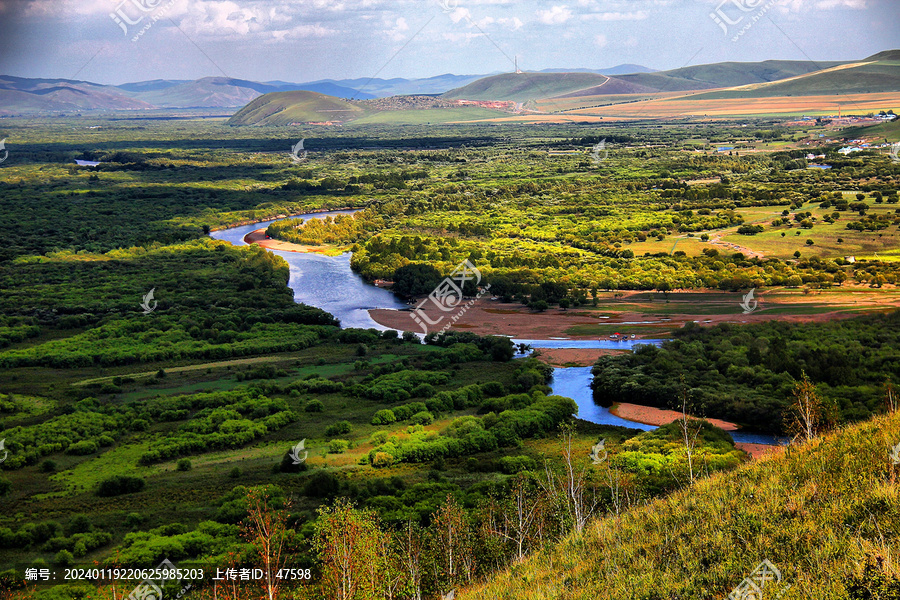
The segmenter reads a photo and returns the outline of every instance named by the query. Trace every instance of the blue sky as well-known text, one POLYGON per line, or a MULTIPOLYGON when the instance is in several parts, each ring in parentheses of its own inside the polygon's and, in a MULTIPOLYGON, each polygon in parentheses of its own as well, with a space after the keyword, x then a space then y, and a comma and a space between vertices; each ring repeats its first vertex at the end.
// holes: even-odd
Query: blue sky
POLYGON ((602 68, 630 62, 661 70, 714 62, 786 59, 825 61, 859 59, 885 49, 900 48, 900 0, 579 0, 542 2, 526 0, 109 0, 0 0, 0 74, 28 77, 70 78, 117 84, 155 79, 189 79, 220 75, 260 81, 277 80, 297 82, 328 78, 427 77, 445 73, 479 74, 511 70, 513 56, 526 71, 550 68, 602 68))

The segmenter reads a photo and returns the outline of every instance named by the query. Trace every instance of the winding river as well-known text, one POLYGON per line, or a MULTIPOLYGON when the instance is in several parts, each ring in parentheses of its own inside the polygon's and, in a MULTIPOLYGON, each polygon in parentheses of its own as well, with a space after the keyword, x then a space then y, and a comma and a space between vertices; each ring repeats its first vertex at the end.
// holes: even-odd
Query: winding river
MULTIPOLYGON (((409 308, 389 291, 370 285, 350 268, 350 251, 336 258, 313 253, 291 252, 268 249, 291 265, 289 286, 293 291, 295 301, 323 309, 339 319, 342 327, 388 329, 373 320, 367 311, 375 308, 398 309, 409 308)), ((590 367, 555 368, 552 386, 553 393, 572 398, 578 406, 578 417, 597 424, 623 426, 649 431, 657 427, 623 419, 612 414, 609 410, 594 403, 590 386, 591 378, 590 367)), ((597 340, 540 340, 514 339, 514 343, 526 343, 535 348, 600 348, 629 349, 639 344, 660 344, 662 340, 624 340, 620 342, 597 340)), ((235 245, 247 245, 244 239, 248 234, 263 228, 280 219, 268 221, 212 232, 210 236, 215 239, 227 241, 235 245)), ((730 432, 735 442, 775 444, 776 440, 772 436, 740 432, 730 432)), ((355 209, 297 215, 290 218, 299 219, 321 218, 357 212, 355 209)))

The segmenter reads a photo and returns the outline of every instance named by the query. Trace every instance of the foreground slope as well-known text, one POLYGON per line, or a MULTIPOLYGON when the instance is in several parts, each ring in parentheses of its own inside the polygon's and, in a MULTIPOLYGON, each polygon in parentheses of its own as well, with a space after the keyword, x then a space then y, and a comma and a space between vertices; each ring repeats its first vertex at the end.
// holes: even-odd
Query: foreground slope
POLYGON ((889 561, 900 553, 900 499, 897 482, 900 466, 891 466, 890 449, 900 441, 900 412, 841 431, 775 457, 767 457, 734 471, 705 479, 682 491, 619 515, 593 521, 580 537, 570 537, 556 547, 507 570, 485 584, 458 593, 462 599, 670 599, 719 599, 725 597, 766 558, 779 568, 789 589, 782 599, 900 598, 900 582, 889 561), (866 594, 859 587, 882 588, 881 594, 866 594), (870 571, 861 575, 868 561, 870 571))

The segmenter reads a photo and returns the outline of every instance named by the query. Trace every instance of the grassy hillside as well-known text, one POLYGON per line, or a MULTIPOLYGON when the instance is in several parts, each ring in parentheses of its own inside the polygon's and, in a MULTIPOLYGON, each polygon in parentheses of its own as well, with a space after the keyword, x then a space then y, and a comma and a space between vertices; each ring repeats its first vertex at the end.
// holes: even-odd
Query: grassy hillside
POLYGON ((442 97, 449 99, 490 100, 501 100, 523 102, 529 100, 552 97, 603 84, 608 78, 602 75, 591 73, 524 73, 520 74, 505 74, 484 78, 465 86, 445 93, 442 97))
POLYGON ((347 121, 366 115, 366 111, 358 106, 337 98, 314 92, 302 91, 269 93, 256 99, 235 114, 227 123, 234 126, 245 125, 289 125, 295 122, 347 121))
POLYGON ((872 63, 859 63, 852 65, 843 65, 783 81, 764 84, 753 84, 735 89, 694 96, 696 99, 745 98, 781 96, 825 95, 829 94, 894 92, 900 90, 900 61, 880 61, 872 63))
POLYGON ((643 73, 619 76, 618 78, 632 83, 665 91, 682 91, 735 86, 775 81, 804 74, 839 65, 839 62, 816 63, 808 61, 789 61, 774 60, 754 63, 727 62, 693 66, 655 73, 643 73))
POLYGON ((874 139, 883 138, 888 141, 893 142, 900 141, 900 118, 893 121, 887 122, 877 125, 865 127, 853 127, 845 129, 841 132, 841 136, 847 139, 854 139, 863 136, 874 139))
POLYGON ((768 599, 790 585, 782 599, 890 599, 900 598, 900 581, 897 577, 896 558, 900 548, 900 497, 897 483, 900 467, 891 465, 889 451, 900 439, 900 412, 819 439, 779 457, 768 457, 729 473, 712 476, 685 490, 623 514, 599 519, 589 525, 581 537, 571 536, 552 550, 530 558, 484 584, 456 594, 463 599, 615 599, 724 598, 766 558, 780 570, 784 581, 765 590, 768 599))

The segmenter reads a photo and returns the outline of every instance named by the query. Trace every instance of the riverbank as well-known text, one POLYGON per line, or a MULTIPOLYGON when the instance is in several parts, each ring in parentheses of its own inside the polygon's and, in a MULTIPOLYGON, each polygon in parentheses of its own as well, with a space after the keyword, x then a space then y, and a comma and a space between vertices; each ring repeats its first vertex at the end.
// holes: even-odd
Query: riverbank
POLYGON ((533 356, 539 360, 551 366, 558 367, 585 367, 592 366, 600 357, 605 356, 624 354, 630 352, 630 350, 624 349, 602 349, 558 348, 542 348, 534 351, 533 356))
POLYGON ((284 214, 253 219, 234 221, 227 225, 216 225, 210 228, 211 233, 233 230, 251 225, 263 223, 270 223, 285 219, 293 219, 320 218, 320 215, 327 214, 352 214, 364 209, 362 208, 347 207, 343 208, 326 209, 326 208, 310 210, 306 212, 302 213, 288 215, 284 214))
MULTIPOLYGON (((549 309, 542 312, 535 312, 519 303, 504 303, 486 298, 480 298, 452 325, 451 329, 471 332, 480 335, 495 335, 526 339, 573 339, 577 340, 598 339, 597 335, 589 334, 585 335, 571 334, 572 328, 597 326, 599 313, 576 310, 549 309)), ((420 327, 413 321, 410 311, 386 309, 373 309, 368 312, 374 321, 390 329, 419 331, 420 327)), ((426 302, 422 309, 430 320, 437 323, 434 327, 435 332, 440 330, 449 316, 431 303, 426 302)), ((628 312, 623 312, 603 321, 603 325, 613 326, 647 319, 644 315, 628 312)), ((657 320, 661 327, 633 334, 636 339, 659 337, 660 332, 667 333, 676 328, 674 324, 657 320)))
MULTIPOLYGON (((655 426, 665 425, 680 419, 682 415, 676 411, 628 403, 618 403, 609 409, 612 414, 626 420, 655 426)), ((755 459, 767 453, 780 451, 781 446, 743 442, 736 442, 734 446, 746 452, 755 459)), ((726 431, 732 432, 740 430, 736 424, 719 419, 707 418, 706 421, 726 431)))
POLYGON ((316 253, 328 256, 337 256, 343 253, 344 249, 332 246, 312 246, 297 244, 270 238, 266 234, 266 228, 262 228, 251 232, 244 236, 243 240, 246 244, 251 245, 255 244, 268 249, 287 252, 310 253, 316 253))
MULTIPOLYGON (((776 320, 790 322, 823 322, 854 317, 864 313, 897 308, 900 304, 900 295, 875 300, 871 292, 847 289, 831 293, 815 292, 808 296, 800 292, 781 290, 759 295, 758 309, 746 315, 741 308, 742 295, 709 290, 669 294, 669 300, 648 292, 632 292, 602 293, 597 307, 583 306, 566 310, 554 307, 538 313, 519 303, 506 303, 484 297, 478 300, 452 324, 451 329, 470 332, 480 335, 497 335, 525 339, 564 340, 609 340, 618 333, 628 339, 665 339, 690 322, 706 328, 722 324, 743 324, 776 320)), ((421 331, 421 327, 412 320, 410 310, 373 309, 368 312, 374 321, 389 329, 421 331)), ((432 303, 426 302, 422 308, 429 320, 435 323, 430 329, 437 331, 447 324, 452 313, 444 313, 432 303)))

